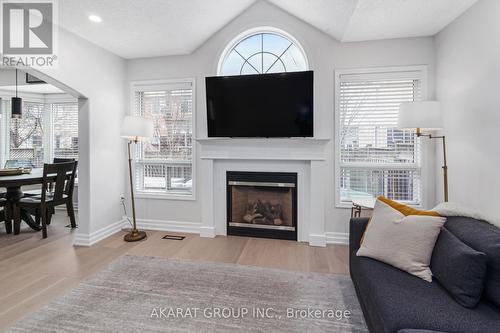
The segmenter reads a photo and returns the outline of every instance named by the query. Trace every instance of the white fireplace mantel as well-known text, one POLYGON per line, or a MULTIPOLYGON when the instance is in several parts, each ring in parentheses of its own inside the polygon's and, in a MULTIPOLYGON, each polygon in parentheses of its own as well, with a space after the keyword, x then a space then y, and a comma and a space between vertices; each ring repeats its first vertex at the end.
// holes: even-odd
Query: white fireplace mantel
POLYGON ((298 172, 298 241, 303 241, 315 246, 326 246, 325 225, 325 197, 326 191, 324 177, 326 173, 326 151, 330 139, 308 138, 210 138, 196 140, 200 146, 201 166, 200 164, 203 214, 200 232, 201 237, 214 237, 218 235, 226 235, 226 192, 225 171, 298 172))

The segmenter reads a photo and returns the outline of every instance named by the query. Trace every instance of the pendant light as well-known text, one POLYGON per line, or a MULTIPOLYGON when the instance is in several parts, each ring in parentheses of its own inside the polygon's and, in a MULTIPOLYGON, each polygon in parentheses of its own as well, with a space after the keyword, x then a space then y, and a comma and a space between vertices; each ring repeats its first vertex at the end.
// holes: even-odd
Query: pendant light
POLYGON ((18 72, 17 67, 15 71, 16 75, 16 96, 11 98, 11 117, 14 118, 21 118, 22 116, 22 99, 18 97, 18 72))

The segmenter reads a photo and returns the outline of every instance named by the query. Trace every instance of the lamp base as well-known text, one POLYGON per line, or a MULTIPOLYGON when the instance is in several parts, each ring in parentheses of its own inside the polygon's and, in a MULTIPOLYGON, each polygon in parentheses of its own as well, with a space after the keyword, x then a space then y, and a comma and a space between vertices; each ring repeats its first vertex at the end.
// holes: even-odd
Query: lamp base
POLYGON ((124 240, 128 242, 133 242, 142 240, 146 238, 147 236, 145 232, 144 231, 140 231, 136 229, 133 229, 133 230, 124 236, 124 240))

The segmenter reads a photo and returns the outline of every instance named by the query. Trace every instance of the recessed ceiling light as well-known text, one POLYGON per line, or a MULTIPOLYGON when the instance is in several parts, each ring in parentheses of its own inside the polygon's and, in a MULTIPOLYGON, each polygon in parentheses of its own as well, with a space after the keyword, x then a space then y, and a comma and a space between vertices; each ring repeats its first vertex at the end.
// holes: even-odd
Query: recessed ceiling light
POLYGON ((96 15, 90 15, 89 14, 88 19, 93 22, 98 23, 102 22, 102 18, 96 15))

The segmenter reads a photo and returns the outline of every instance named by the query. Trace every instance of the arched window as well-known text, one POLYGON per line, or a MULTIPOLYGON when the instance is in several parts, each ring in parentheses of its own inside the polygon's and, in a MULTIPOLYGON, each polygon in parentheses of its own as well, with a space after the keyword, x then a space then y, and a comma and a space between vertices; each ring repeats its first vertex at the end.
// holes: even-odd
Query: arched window
POLYGON ((286 72, 303 71, 308 70, 308 63, 304 52, 301 46, 295 39, 284 32, 273 29, 261 29, 245 33, 228 45, 220 60, 218 70, 218 75, 231 75, 260 74, 286 72))

